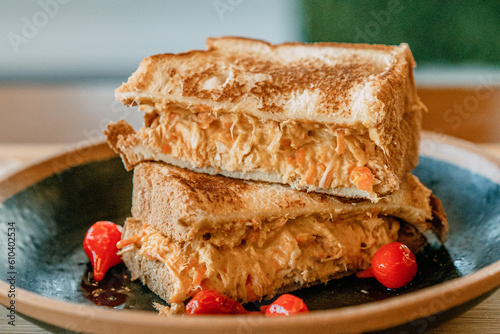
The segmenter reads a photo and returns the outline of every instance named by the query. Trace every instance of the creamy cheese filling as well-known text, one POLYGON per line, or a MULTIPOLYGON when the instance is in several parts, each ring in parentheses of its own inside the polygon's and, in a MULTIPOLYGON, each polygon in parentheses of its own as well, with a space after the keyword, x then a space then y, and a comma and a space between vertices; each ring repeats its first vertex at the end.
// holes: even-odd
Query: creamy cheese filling
POLYGON ((286 183, 301 187, 311 187, 327 188, 356 186, 361 190, 371 193, 376 185, 380 183, 384 173, 384 163, 374 142, 369 139, 367 135, 351 129, 338 128, 325 124, 291 120, 280 122, 269 120, 261 120, 252 116, 233 113, 223 113, 215 115, 208 112, 193 113, 179 108, 172 108, 158 115, 154 110, 146 110, 146 126, 141 129, 138 134, 143 146, 152 148, 158 153, 169 154, 180 160, 189 161, 197 168, 212 167, 232 172, 243 172, 256 171, 268 174, 277 173, 286 183))
MULTIPOLYGON (((367 214, 335 219, 327 219, 312 215, 289 220, 271 237, 262 242, 258 242, 259 238, 247 237, 238 247, 219 247, 209 242, 197 240, 178 243, 164 236, 146 224, 142 226, 140 234, 124 236, 133 243, 125 247, 124 252, 135 249, 144 257, 150 260, 161 261, 168 269, 174 292, 169 301, 171 303, 180 303, 198 291, 206 289, 215 289, 242 302, 253 301, 272 296, 282 288, 307 285, 329 280, 332 276, 341 276, 369 266, 373 254, 383 245, 396 240, 398 236, 399 224, 396 219, 367 214)), ((128 230, 127 224, 132 224, 135 220, 128 220, 124 229, 128 230)))

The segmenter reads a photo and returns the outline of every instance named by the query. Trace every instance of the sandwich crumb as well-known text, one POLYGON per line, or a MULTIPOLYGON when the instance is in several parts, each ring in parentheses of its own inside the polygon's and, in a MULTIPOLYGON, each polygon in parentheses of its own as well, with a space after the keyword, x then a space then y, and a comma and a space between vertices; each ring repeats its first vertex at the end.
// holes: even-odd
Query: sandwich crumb
POLYGON ((155 302, 153 305, 158 312, 158 315, 161 316, 181 315, 185 314, 185 305, 182 303, 174 303, 170 305, 172 306, 163 305, 155 302))

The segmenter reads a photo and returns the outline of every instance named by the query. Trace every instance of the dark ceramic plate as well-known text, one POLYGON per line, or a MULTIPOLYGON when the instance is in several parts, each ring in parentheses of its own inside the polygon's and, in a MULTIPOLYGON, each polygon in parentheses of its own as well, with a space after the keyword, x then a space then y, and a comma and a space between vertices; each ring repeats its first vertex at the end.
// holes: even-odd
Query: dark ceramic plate
MULTIPOLYGON (((422 143, 422 157, 415 173, 442 201, 451 225, 449 238, 444 247, 433 241, 417 256, 420 271, 408 287, 397 290, 387 290, 373 280, 348 277, 295 292, 302 298, 313 312, 308 315, 284 319, 271 319, 259 317, 207 317, 194 319, 181 317, 158 318, 151 304, 163 301, 138 282, 131 282, 123 265, 113 268, 98 287, 88 281, 88 261, 82 249, 83 236, 90 225, 98 220, 109 220, 120 223, 130 214, 131 198, 131 174, 125 171, 119 158, 112 155, 105 145, 99 145, 72 152, 33 166, 12 176, 0 183, 0 211, 3 260, 8 257, 6 253, 8 227, 15 227, 15 266, 11 269, 7 261, 0 261, 1 273, 15 272, 18 311, 36 320, 77 331, 114 332, 161 331, 167 328, 173 331, 205 330, 210 332, 225 331, 302 331, 308 328, 318 330, 365 331, 385 329, 415 331, 434 326, 478 303, 500 284, 500 191, 498 162, 471 150, 459 148, 468 145, 446 137, 452 145, 437 142, 428 134, 422 143)), ((9 284, 2 280, 0 302, 6 306, 9 302, 7 295, 9 284)), ((246 305, 251 309, 260 305, 246 305)))

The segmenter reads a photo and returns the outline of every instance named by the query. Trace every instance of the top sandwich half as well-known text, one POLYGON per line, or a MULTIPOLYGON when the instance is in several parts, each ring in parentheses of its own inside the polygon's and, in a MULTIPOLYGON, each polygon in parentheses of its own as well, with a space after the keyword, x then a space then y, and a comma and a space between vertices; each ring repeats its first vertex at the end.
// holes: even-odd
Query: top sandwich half
POLYGON ((413 75, 414 60, 407 45, 393 46, 327 43, 310 44, 288 43, 274 45, 261 41, 232 37, 208 38, 206 51, 197 50, 179 54, 161 54, 144 59, 135 73, 116 92, 116 98, 129 106, 138 105, 145 113, 145 125, 137 132, 124 121, 111 124, 106 131, 111 146, 120 153, 128 170, 143 161, 163 161, 196 171, 238 178, 283 183, 295 188, 349 197, 369 198, 375 200, 398 189, 400 183, 418 162, 418 147, 421 116, 425 107, 417 96, 413 75))

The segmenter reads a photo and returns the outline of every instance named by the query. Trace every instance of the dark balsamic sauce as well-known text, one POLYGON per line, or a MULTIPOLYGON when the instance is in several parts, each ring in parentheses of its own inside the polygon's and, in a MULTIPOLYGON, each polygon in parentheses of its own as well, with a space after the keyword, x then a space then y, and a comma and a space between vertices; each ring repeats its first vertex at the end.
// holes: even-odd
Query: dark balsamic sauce
POLYGON ((130 286, 130 274, 123 263, 110 268, 103 279, 98 282, 93 279, 92 267, 89 263, 85 272, 82 278, 81 284, 82 292, 85 298, 97 305, 113 308, 125 303, 131 291, 130 286))

